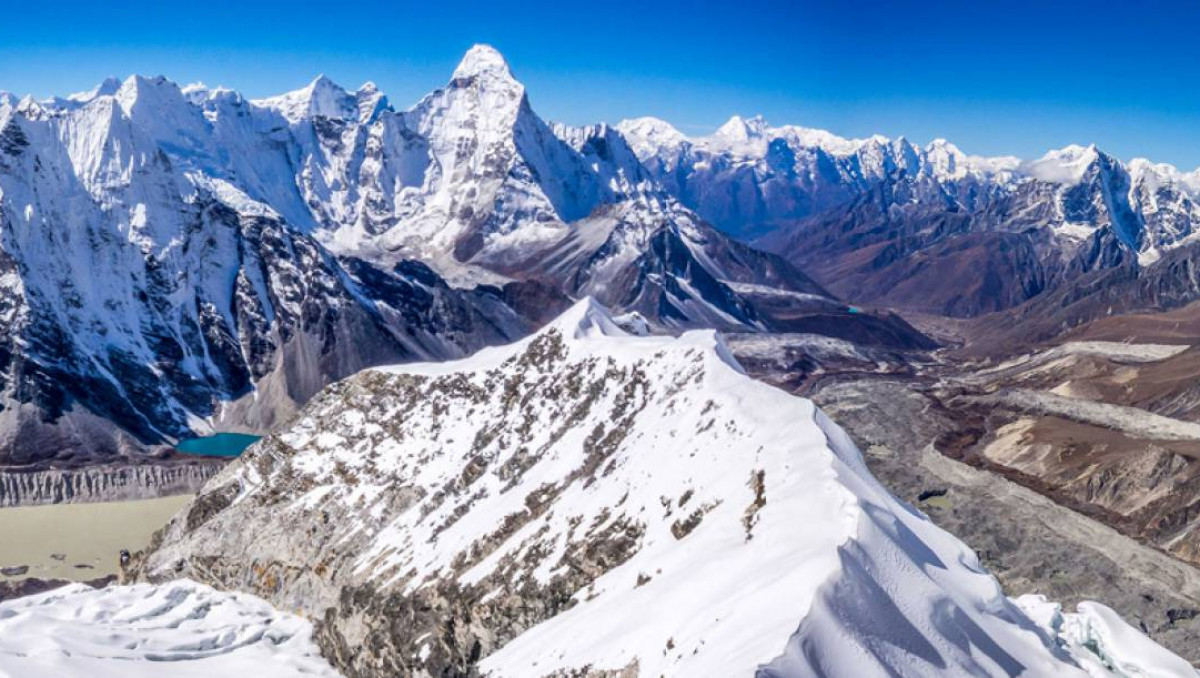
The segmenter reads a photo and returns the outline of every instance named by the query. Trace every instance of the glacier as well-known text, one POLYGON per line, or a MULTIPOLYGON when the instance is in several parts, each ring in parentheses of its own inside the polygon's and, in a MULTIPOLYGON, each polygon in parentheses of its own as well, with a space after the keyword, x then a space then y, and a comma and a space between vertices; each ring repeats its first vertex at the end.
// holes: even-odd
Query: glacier
POLYGON ((320 656, 311 638, 312 624, 298 616, 277 611, 262 600, 246 594, 224 593, 196 583, 182 580, 165 585, 114 586, 97 590, 78 584, 0 604, 0 676, 6 678, 149 678, 168 674, 175 678, 206 678, 250 674, 266 678, 291 678, 301 676, 335 678, 340 675, 320 656))

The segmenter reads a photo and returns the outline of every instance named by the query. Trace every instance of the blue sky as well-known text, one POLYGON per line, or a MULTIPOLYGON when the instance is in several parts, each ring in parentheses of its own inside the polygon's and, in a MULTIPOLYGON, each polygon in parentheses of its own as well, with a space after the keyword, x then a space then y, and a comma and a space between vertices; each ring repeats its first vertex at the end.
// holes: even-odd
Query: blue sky
POLYGON ((1069 143, 1094 143, 1124 159, 1141 155, 1190 169, 1200 165, 1200 86, 1194 77, 1199 65, 1200 2, 1077 2, 1073 0, 946 2, 607 2, 324 2, 319 4, 213 0, 201 3, 5 2, 4 36, 0 43, 0 89, 41 97, 88 89, 106 75, 162 74, 182 83, 200 80, 232 87, 254 97, 295 89, 322 72, 349 88, 372 79, 402 108, 446 81, 461 54, 477 41, 500 48, 527 87, 534 106, 544 117, 576 124, 644 115, 665 118, 690 134, 709 131, 733 114, 763 114, 769 121, 821 127, 846 136, 903 135, 921 143, 942 135, 971 153, 1034 156, 1069 143))

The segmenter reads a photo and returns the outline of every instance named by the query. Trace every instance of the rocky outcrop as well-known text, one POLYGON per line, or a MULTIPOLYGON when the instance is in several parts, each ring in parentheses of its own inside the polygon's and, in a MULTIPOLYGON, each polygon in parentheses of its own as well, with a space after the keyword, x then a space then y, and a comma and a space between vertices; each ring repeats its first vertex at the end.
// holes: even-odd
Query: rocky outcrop
POLYGON ((102 465, 66 470, 0 470, 0 507, 64 503, 80 503, 145 499, 163 496, 195 493, 224 467, 226 460, 213 459, 160 464, 116 465, 102 465))
MULTIPOLYGON (((0 602, 13 599, 26 597, 67 586, 76 582, 54 579, 49 580, 34 578, 26 578, 14 581, 8 581, 0 580, 0 602)), ((81 583, 96 588, 102 588, 117 580, 115 575, 106 576, 81 583)))

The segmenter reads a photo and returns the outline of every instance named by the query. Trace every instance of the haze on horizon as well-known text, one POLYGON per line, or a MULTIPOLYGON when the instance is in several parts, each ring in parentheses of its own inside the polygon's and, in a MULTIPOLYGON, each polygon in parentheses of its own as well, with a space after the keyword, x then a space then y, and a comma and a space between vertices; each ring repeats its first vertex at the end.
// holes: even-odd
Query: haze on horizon
POLYGON ((475 42, 491 43, 505 55, 542 116, 576 125, 650 115, 669 121, 688 135, 708 134, 732 115, 763 115, 769 122, 821 128, 846 137, 904 136, 920 144, 942 136, 970 154, 1038 157, 1050 148, 1092 143, 1123 159, 1145 157, 1189 170, 1200 165, 1200 90, 1183 80, 1200 60, 1190 48, 1192 26, 1200 25, 1200 3, 1152 1, 1136 8, 1114 2, 982 2, 967 6, 943 0, 906 7, 899 3, 756 2, 738 4, 665 2, 649 7, 621 0, 601 10, 551 2, 523 3, 521 11, 494 3, 468 2, 449 8, 423 3, 368 1, 329 6, 271 2, 237 3, 221 0, 206 4, 203 11, 144 2, 127 3, 125 8, 68 0, 62 3, 27 3, 6 8, 6 23, 13 28, 0 48, 0 89, 41 98, 89 90, 109 75, 162 74, 181 84, 197 81, 233 88, 255 98, 300 88, 321 72, 349 89, 371 79, 402 109, 445 82, 463 53, 475 42))

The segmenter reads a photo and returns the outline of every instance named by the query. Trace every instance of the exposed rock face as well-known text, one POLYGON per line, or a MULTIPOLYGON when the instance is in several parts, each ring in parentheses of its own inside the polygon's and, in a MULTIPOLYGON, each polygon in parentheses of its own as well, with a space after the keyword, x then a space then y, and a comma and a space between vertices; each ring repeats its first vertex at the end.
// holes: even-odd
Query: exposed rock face
POLYGON ((56 503, 82 503, 102 501, 136 500, 168 495, 195 493, 224 466, 224 460, 213 459, 204 461, 110 466, 101 465, 67 470, 13 471, 0 472, 0 507, 56 503))
MULTIPOLYGON (((7 600, 26 597, 68 586, 74 583, 63 580, 48 580, 33 578, 25 578, 14 583, 7 581, 0 581, 0 602, 7 600)), ((88 586, 103 587, 113 583, 117 578, 113 575, 83 583, 88 586)))
POLYGON ((534 336, 511 347, 486 350, 462 362, 369 370, 324 389, 289 427, 263 439, 217 477, 131 562, 128 576, 157 580, 186 577, 256 593, 287 609, 301 609, 317 620, 317 639, 324 653, 346 676, 588 675, 613 676, 721 674, 858 676, 886 670, 901 676, 1017 674, 1082 675, 1075 661, 1013 606, 963 545, 896 501, 870 477, 846 435, 809 403, 747 378, 712 332, 689 333, 678 339, 628 336, 607 312, 587 300, 534 336))

